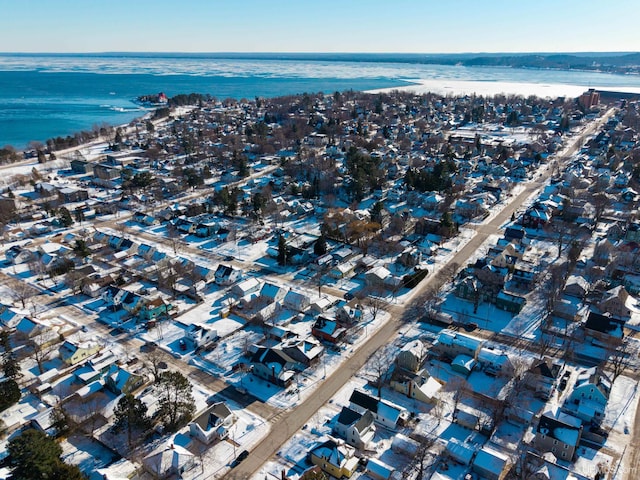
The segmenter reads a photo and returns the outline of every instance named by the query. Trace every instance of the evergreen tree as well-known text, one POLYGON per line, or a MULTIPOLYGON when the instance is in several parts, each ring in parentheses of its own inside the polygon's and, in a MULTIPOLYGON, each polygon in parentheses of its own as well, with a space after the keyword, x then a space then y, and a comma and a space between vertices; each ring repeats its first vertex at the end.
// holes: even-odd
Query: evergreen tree
POLYGON ((16 381, 12 379, 8 379, 0 383, 0 412, 4 411, 11 406, 15 404, 20 400, 21 396, 20 388, 16 381))
POLYGON ((59 465, 62 448, 52 439, 42 432, 34 429, 27 429, 19 436, 10 441, 7 448, 13 468, 11 476, 12 480, 23 480, 44 479, 51 478, 53 473, 59 465))
POLYGON ((167 430, 171 431, 175 431, 190 420, 195 410, 195 402, 191 393, 192 387, 188 379, 178 371, 166 371, 159 374, 157 385, 160 393, 159 406, 157 415, 163 422, 167 430))
POLYGON ((73 249, 74 253, 84 258, 90 255, 91 251, 88 247, 85 240, 83 239, 76 239, 73 249))
POLYGON ((139 399, 130 394, 127 394, 121 398, 114 411, 114 415, 116 419, 115 424, 116 429, 120 430, 126 427, 128 444, 131 445, 132 432, 134 428, 148 429, 150 422, 147 413, 147 406, 139 399))
POLYGON ((242 154, 239 158, 238 172, 238 176, 242 178, 249 177, 250 173, 247 163, 247 158, 243 155, 242 154))
POLYGON ((58 211, 58 217, 60 224, 64 227, 68 227, 72 225, 73 225, 74 221, 69 211, 66 207, 62 206, 58 211))
POLYGON ((75 220, 80 223, 82 223, 85 219, 84 213, 81 207, 77 207, 74 212, 75 220))
POLYGON ((320 235, 320 236, 314 244, 314 254, 320 256, 326 254, 327 250, 327 244, 324 235, 320 235))
POLYGON ((9 333, 6 331, 0 331, 0 345, 3 349, 2 358, 2 366, 5 378, 11 379, 15 380, 21 376, 20 367, 15 353, 11 346, 10 342, 9 333))
POLYGON ((277 260, 279 265, 286 265, 288 257, 288 250, 285 239, 283 235, 279 235, 278 240, 278 253, 277 260))

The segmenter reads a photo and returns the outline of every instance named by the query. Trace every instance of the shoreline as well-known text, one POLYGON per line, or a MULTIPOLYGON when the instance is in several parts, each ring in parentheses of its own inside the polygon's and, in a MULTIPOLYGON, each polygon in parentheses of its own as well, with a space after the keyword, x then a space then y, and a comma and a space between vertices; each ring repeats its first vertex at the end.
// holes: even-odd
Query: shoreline
POLYGON ((589 89, 592 88, 598 91, 640 95, 640 87, 606 87, 552 83, 537 83, 471 80, 421 79, 402 79, 412 84, 395 87, 368 90, 364 93, 376 94, 397 91, 419 94, 433 93, 441 95, 471 95, 492 96, 504 94, 509 95, 536 96, 544 98, 569 97, 577 97, 589 89))
MULTIPOLYGON (((537 96, 543 98, 570 97, 578 97, 590 88, 603 92, 640 95, 640 87, 604 87, 555 83, 539 83, 484 80, 417 79, 416 79, 397 79, 404 84, 391 87, 386 87, 368 90, 363 90, 363 93, 375 94, 399 91, 420 95, 430 93, 446 96, 476 95, 489 97, 499 95, 506 95, 537 96)), ((156 109, 147 110, 141 115, 135 117, 126 123, 108 125, 112 128, 121 128, 126 131, 133 122, 139 122, 152 118, 156 109)), ((99 143, 106 139, 94 139, 80 145, 52 152, 59 154, 64 154, 81 149, 93 143, 99 143)), ((25 146, 20 148, 13 145, 6 145, 14 148, 17 153, 23 156, 25 152, 31 151, 25 146)), ((31 159, 25 159, 12 164, 0 165, 0 167, 29 163, 31 159)))

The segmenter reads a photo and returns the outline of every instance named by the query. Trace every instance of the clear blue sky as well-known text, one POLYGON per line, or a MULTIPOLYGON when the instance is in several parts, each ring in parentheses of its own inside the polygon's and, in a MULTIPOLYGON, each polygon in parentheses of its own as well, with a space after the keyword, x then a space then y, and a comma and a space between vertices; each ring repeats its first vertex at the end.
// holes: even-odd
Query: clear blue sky
POLYGON ((0 0, 0 13, 3 20, 0 32, 0 52, 102 52, 106 51, 175 52, 405 52, 409 53, 474 52, 640 51, 640 30, 636 27, 640 13, 640 0, 414 0, 154 0, 0 0))

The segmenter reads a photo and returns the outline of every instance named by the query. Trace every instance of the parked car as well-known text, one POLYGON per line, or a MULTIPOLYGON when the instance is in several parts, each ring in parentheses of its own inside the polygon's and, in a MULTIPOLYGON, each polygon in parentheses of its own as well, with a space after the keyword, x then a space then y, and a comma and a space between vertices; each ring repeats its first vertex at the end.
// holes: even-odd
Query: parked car
POLYGON ((246 459, 249 454, 250 453, 246 450, 243 450, 236 458, 231 464, 231 467, 235 467, 241 463, 244 459, 246 459))

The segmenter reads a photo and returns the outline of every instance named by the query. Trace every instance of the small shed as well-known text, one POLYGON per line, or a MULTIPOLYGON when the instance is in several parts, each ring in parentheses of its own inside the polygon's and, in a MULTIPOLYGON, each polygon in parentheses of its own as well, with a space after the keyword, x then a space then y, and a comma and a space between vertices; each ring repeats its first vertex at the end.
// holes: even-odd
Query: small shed
POLYGON ((476 361, 472 357, 465 355, 460 354, 451 363, 452 370, 463 375, 468 376, 472 371, 476 364, 476 361))
POLYGON ((368 460, 365 473, 370 477, 375 480, 389 480, 392 476, 395 468, 388 465, 374 458, 368 460))
POLYGON ((420 443, 404 435, 399 433, 394 436, 393 438, 391 447, 393 452, 408 456, 409 457, 414 457, 418 452, 420 448, 420 443))
POLYGON ((509 457, 505 454, 485 445, 478 453, 473 461, 472 470, 487 480, 503 480, 509 472, 510 466, 509 457))

